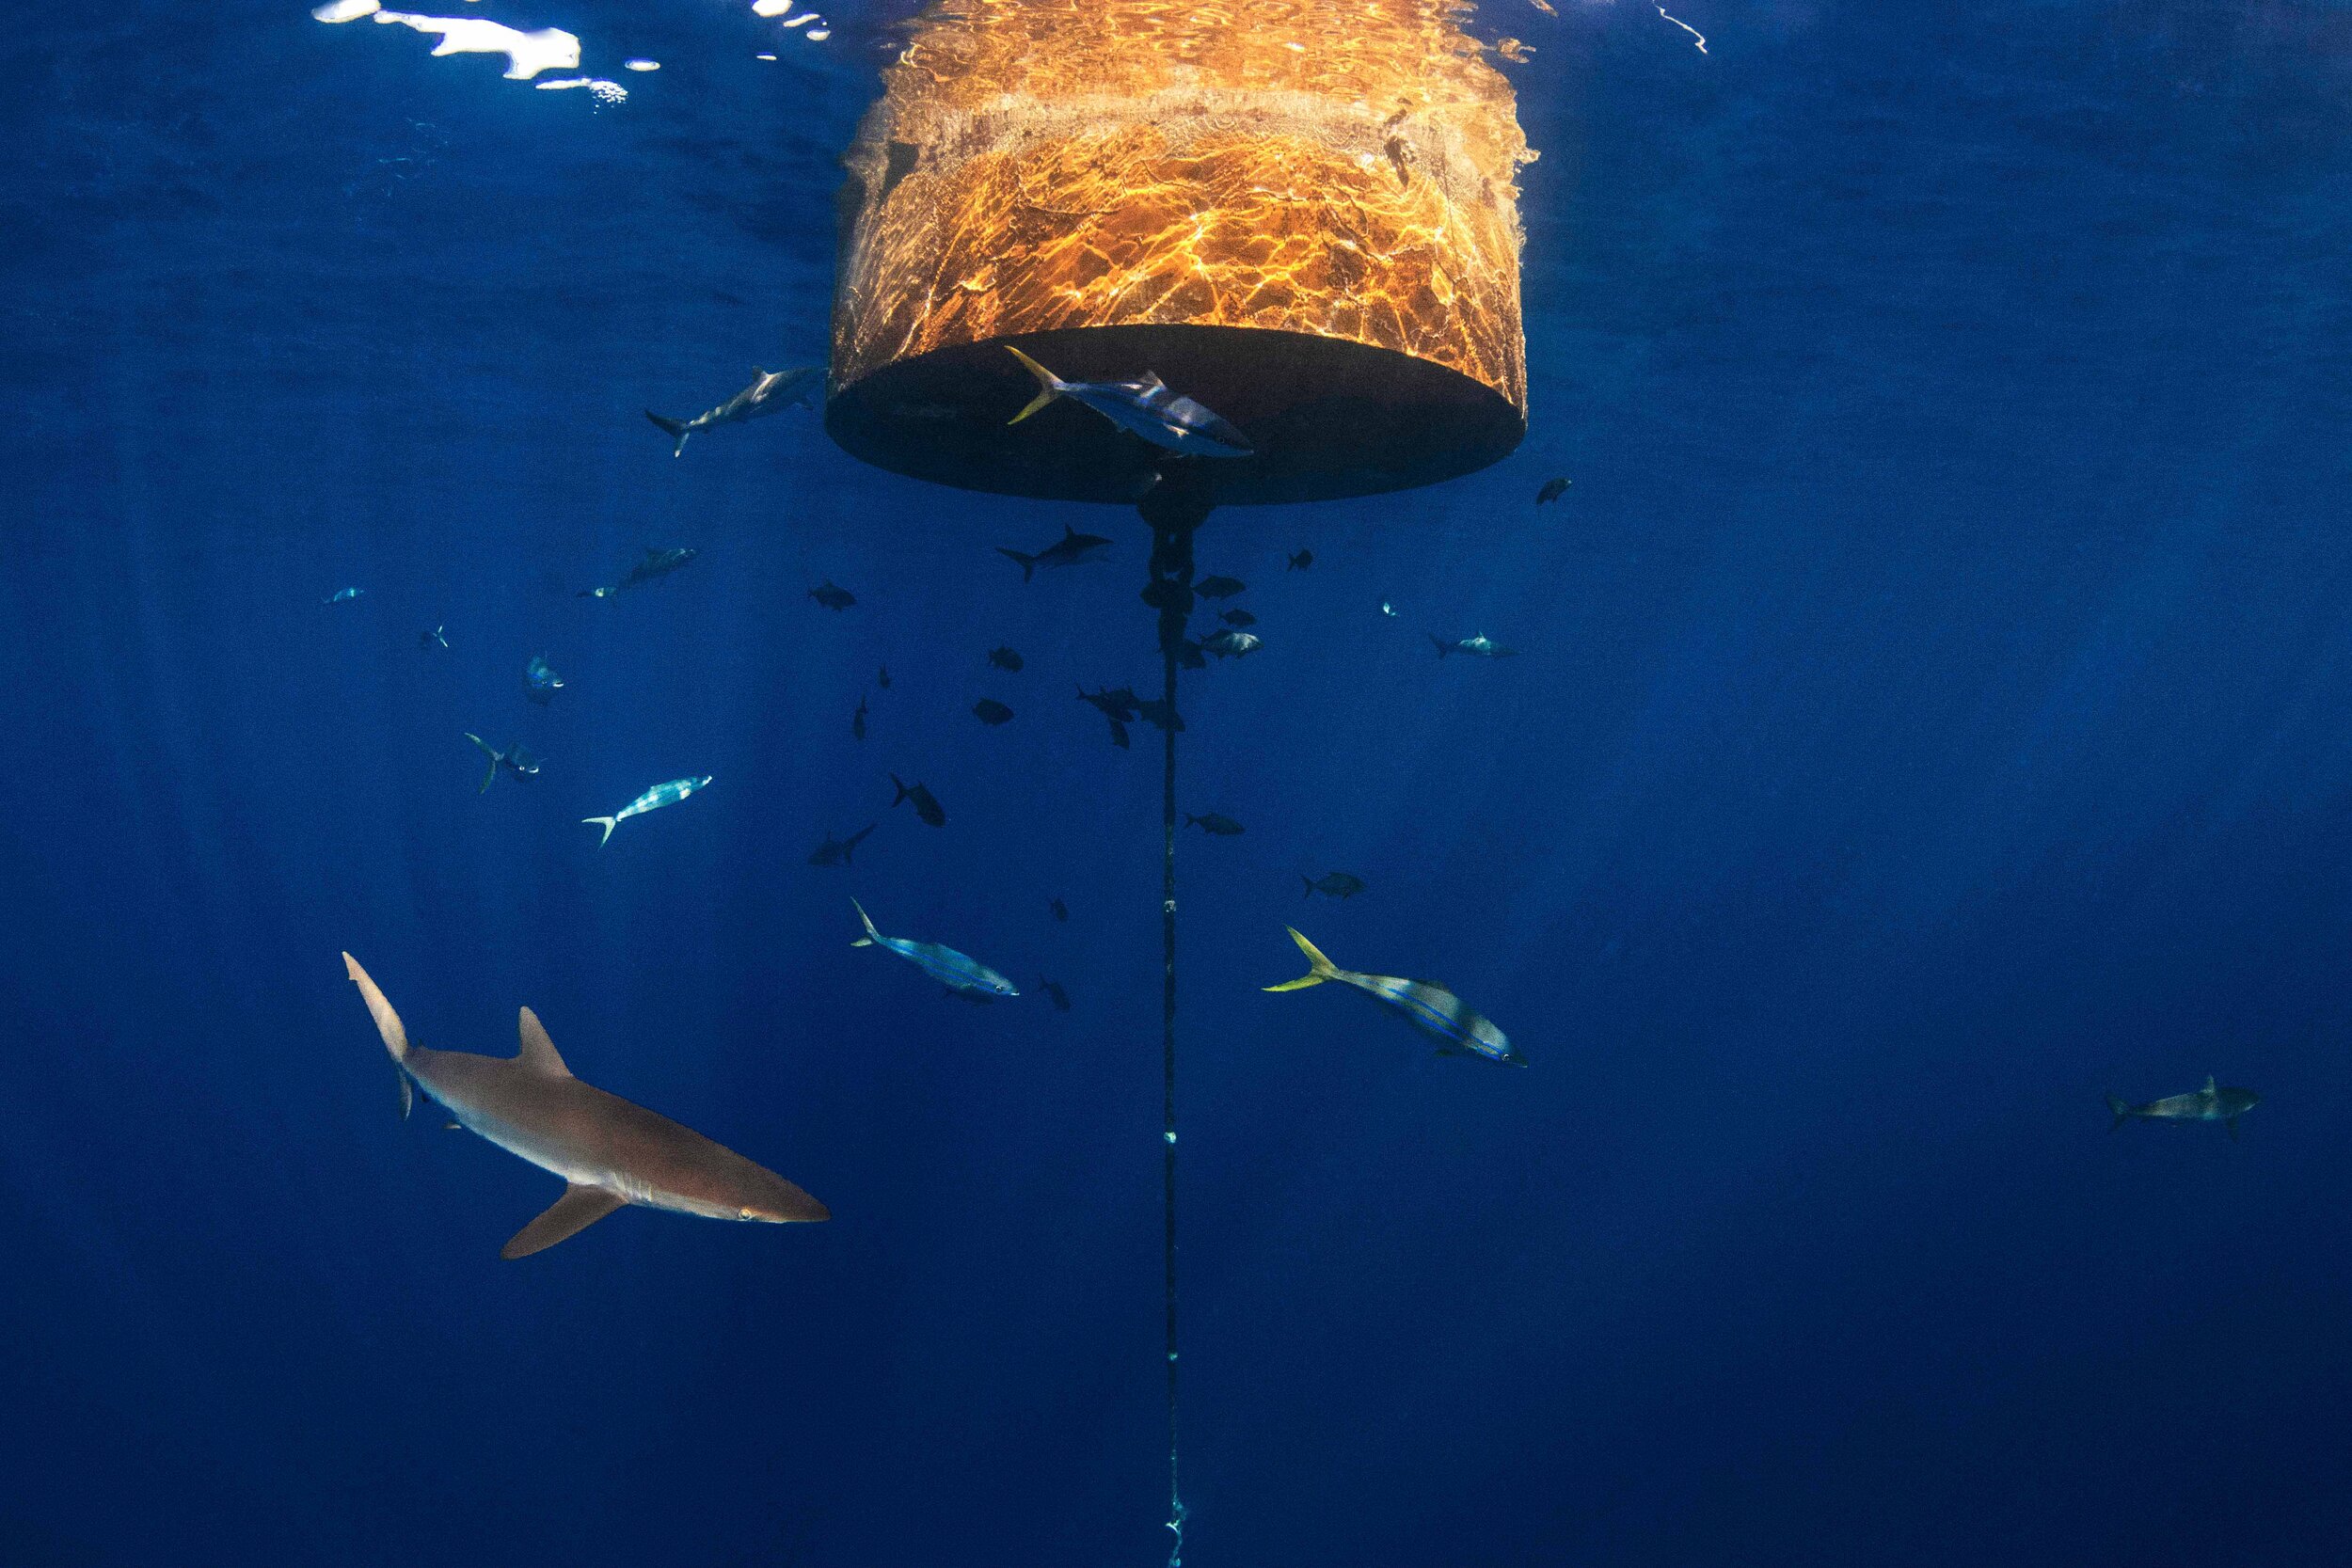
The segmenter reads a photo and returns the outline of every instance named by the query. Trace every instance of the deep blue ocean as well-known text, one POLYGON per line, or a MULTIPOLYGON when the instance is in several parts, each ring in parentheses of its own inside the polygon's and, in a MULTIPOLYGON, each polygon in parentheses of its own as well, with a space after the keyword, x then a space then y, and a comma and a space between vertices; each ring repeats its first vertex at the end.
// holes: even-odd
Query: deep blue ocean
MULTIPOLYGON (((2321 0, 1972 6, 1683 0, 1707 52, 1645 5, 1490 1, 1472 30, 1518 35, 1531 411, 1518 453, 1466 480, 1368 500, 1219 510, 1198 535, 1200 570, 1242 578, 1264 648, 1185 678, 1180 804, 1248 829, 1180 840, 1184 1552, 1189 1568, 2320 1564, 2352 1560, 2352 8, 2321 0), (1301 971, 1289 923, 1349 968, 1440 979, 1510 1032, 1529 1068, 1451 1057, 1341 987, 1264 994, 1301 971), (2104 1101, 2192 1091, 2211 1073, 2265 1097, 2241 1126, 2109 1125, 2104 1101), (1427 638, 1483 632, 1521 657, 1438 659, 1427 638), (1368 884, 1344 904, 1301 892, 1334 869, 1368 884)), ((826 347, 839 165, 900 13, 836 14, 818 42, 731 1, 496 0, 433 8, 573 31, 628 102, 534 87, 399 27, 319 24, 296 0, 24 8, 0 39, 0 1566, 1094 1567, 1164 1562, 1158 732, 1120 752, 1073 689, 1158 679, 1133 513, 961 493, 858 466, 802 410, 671 448, 640 410, 691 413, 826 347), (560 1188, 489 1143, 399 1115, 395 1075, 337 956, 363 960, 423 1044, 505 1054, 528 1004, 580 1075, 740 1148, 825 1201, 829 1224, 735 1227, 631 1208, 525 1261, 497 1252, 560 1188), (1026 995, 972 1007, 852 939, 854 895, 885 932, 945 941, 1006 971, 1026 995), (1114 539, 1104 562, 1024 582, 997 547, 1036 550, 1070 525, 1114 539), (707 791, 597 838, 586 825, 662 779, 710 774, 707 791), (695 562, 611 603, 575 595, 674 545, 695 562), (545 759, 484 791, 469 730, 545 759), (893 771, 938 795, 944 829, 891 805, 893 771), (544 707, 522 686, 534 654, 566 682, 544 707), (808 854, 875 821, 846 870, 808 854)))

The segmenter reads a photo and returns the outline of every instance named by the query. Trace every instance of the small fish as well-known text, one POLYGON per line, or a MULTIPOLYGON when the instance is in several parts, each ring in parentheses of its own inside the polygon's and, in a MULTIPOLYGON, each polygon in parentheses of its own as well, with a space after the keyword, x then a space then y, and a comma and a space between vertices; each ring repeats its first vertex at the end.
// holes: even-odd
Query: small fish
POLYGON ((1041 389, 1008 424, 1018 424, 1059 398, 1066 397, 1091 409, 1114 424, 1167 451, 1191 455, 1235 458, 1252 456, 1254 448, 1237 428, 1191 398, 1175 394, 1150 372, 1139 380, 1123 382, 1064 382, 1017 348, 1007 348, 1038 381, 1041 389))
POLYGON ((892 684, 890 675, 886 666, 879 667, 878 675, 878 686, 883 689, 889 689, 892 684))
POLYGON ((838 612, 858 603, 855 597, 850 592, 834 584, 828 578, 817 588, 808 591, 807 596, 833 611, 838 612))
POLYGON ((853 946, 881 946, 916 964, 927 974, 959 994, 981 997, 1017 997, 1020 992, 1005 975, 960 952, 938 943, 882 936, 856 899, 852 900, 866 935, 851 942, 853 946))
POLYGON ((1209 834, 1219 836, 1236 836, 1246 832, 1242 824, 1215 812, 1199 816, 1185 813, 1185 825, 1197 825, 1209 834))
POLYGON ((1400 182, 1400 190, 1408 190, 1410 186, 1410 168, 1417 158, 1411 147, 1401 135, 1391 135, 1384 143, 1383 150, 1389 158, 1400 182))
POLYGON ((1186 727, 1179 712, 1164 698, 1136 704, 1136 711, 1139 717, 1166 733, 1182 733, 1186 727))
POLYGON ((777 412, 792 405, 812 406, 825 371, 823 367, 803 367, 772 373, 755 367, 754 381, 725 402, 688 420, 666 418, 646 410, 646 418, 674 439, 674 457, 681 455, 688 436, 727 423, 741 422, 777 412))
POLYGON ((1138 705, 1136 693, 1130 688, 1107 689, 1089 694, 1082 687, 1078 689, 1079 700, 1089 703, 1115 721, 1132 719, 1136 715, 1138 705))
POLYGON ((1483 634, 1450 641, 1429 633, 1440 659, 1452 653, 1491 659, 1517 657, 1518 650, 1499 646, 1483 634))
POLYGON ((644 556, 622 578, 615 591, 638 588, 654 583, 690 564, 700 554, 697 549, 683 546, 664 548, 647 547, 644 556))
POLYGON ((1319 892, 1329 897, 1344 900, 1365 891, 1366 884, 1359 878, 1343 871, 1334 871, 1319 879, 1309 879, 1302 874, 1302 880, 1306 889, 1305 897, 1319 892))
POLYGON ((861 694, 860 701, 853 714, 851 728, 853 738, 862 742, 866 737, 868 710, 865 696, 861 694))
POLYGON ((1199 596, 1218 601, 1246 592, 1247 584, 1237 578, 1222 576, 1212 576, 1195 584, 1195 592, 1199 596))
POLYGON ((540 761, 518 742, 502 751, 493 748, 476 735, 467 731, 467 736, 490 758, 478 793, 486 792, 497 776, 501 768, 504 767, 519 781, 536 776, 540 770, 540 761))
POLYGON ((612 816, 592 816, 580 820, 585 824, 601 824, 604 829, 599 847, 608 842, 619 821, 678 802, 708 785, 713 781, 710 775, 695 778, 680 778, 654 785, 612 816))
POLYGON ((1207 663, 1202 642, 1190 640, 1181 640, 1175 650, 1178 662, 1181 668, 1195 670, 1206 669, 1207 663))
POLYGON ((1222 612, 1218 618, 1224 624, 1237 628, 1249 626, 1257 624, 1257 618, 1250 612, 1246 610, 1235 608, 1222 612))
POLYGON ((1018 673, 1023 670, 1025 662, 1019 653, 1009 646, 1001 646, 990 652, 987 661, 991 666, 1011 673, 1018 673))
POLYGON ((2121 1128, 2126 1121, 2137 1118, 2176 1121, 2223 1121, 2233 1142, 2238 1137, 2238 1117, 2260 1103, 2261 1096, 2250 1089, 2218 1085, 2210 1074, 2201 1090, 2170 1096, 2141 1104, 2132 1104, 2110 1093, 2106 1100, 2112 1117, 2110 1132, 2121 1128))
POLYGON ((1383 600, 1379 607, 1380 612, 1383 616, 1393 617, 1398 613, 1391 601, 1383 600))
POLYGON ((1112 718, 1108 721, 1113 745, 1120 749, 1131 749, 1132 745, 1130 733, 1125 722, 1112 718))
POLYGON ((544 655, 533 655, 527 664, 525 673, 526 696, 533 703, 543 706, 550 704, 555 691, 563 689, 565 683, 548 663, 544 655))
POLYGON ((1554 477, 1547 481, 1540 488, 1535 497, 1535 505, 1541 505, 1557 501, 1570 486, 1571 481, 1564 477, 1554 477))
POLYGON ((1041 977, 1041 988, 1048 996, 1057 1011, 1067 1012, 1071 1010, 1071 1004, 1066 991, 1060 984, 1049 978, 1041 977))
POLYGON ((612 600, 622 592, 622 584, 596 586, 589 590, 580 591, 574 596, 583 596, 600 600, 612 600))
POLYGON ((1438 1042, 1439 1054, 1470 1053, 1507 1065, 1528 1065, 1500 1029, 1467 1006, 1446 988, 1432 982, 1350 972, 1336 968, 1304 936, 1292 927, 1289 934, 1310 961, 1311 974, 1292 981, 1261 989, 1271 992, 1306 989, 1332 979, 1356 987, 1401 1012, 1418 1029, 1438 1042))
POLYGON ((997 551, 1022 565, 1025 582, 1030 581, 1037 567, 1064 568, 1089 562, 1113 543, 1105 537, 1079 533, 1066 525, 1064 538, 1040 552, 1029 554, 1002 546, 997 551))
POLYGON ((1205 640, 1201 645, 1207 652, 1216 655, 1219 659, 1244 657, 1263 646, 1262 639, 1251 633, 1235 629, 1228 629, 1205 640))
POLYGON ((450 648, 445 637, 445 625, 439 625, 420 634, 420 646, 430 648, 437 645, 445 650, 450 648))
POLYGON ((354 602, 363 594, 364 590, 357 587, 344 587, 334 592, 320 602, 324 605, 330 605, 347 602, 354 602))
POLYGON ((890 776, 897 792, 892 802, 894 808, 902 801, 913 800, 919 818, 928 825, 937 827, 945 826, 946 816, 938 801, 921 782, 909 785, 901 782, 894 772, 890 776))
POLYGON ((876 824, 871 824, 844 840, 836 839, 828 833, 821 844, 808 858, 807 863, 818 866, 850 865, 854 849, 859 843, 875 830, 876 824))
POLYGON ((1010 721, 1014 716, 1014 711, 1007 705, 993 699, 984 698, 976 703, 973 711, 982 723, 993 727, 1001 725, 1010 721))
POLYGON ((1067 922, 1070 918, 1068 910, 1063 899, 1056 896, 1049 905, 1050 911, 1057 922, 1067 922))
POLYGON ((1287 571, 1301 571, 1309 569, 1312 566, 1314 559, 1311 549, 1303 549, 1288 556, 1287 571))

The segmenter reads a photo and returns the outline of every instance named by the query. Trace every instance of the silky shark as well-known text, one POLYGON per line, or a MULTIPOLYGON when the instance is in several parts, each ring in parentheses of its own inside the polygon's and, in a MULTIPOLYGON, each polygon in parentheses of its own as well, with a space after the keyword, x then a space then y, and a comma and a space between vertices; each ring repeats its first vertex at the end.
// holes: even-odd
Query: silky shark
POLYGON ((507 1242, 500 1256, 512 1260, 550 1247, 620 1207, 632 1204, 719 1219, 777 1223, 823 1221, 830 1217, 827 1208, 791 1181, 675 1122, 573 1077, 530 1007, 519 1010, 519 1053, 511 1059, 410 1046, 401 1019, 365 971, 346 952, 344 960, 401 1074, 404 1115, 413 1105, 411 1083, 450 1112, 456 1124, 567 1181, 565 1194, 507 1242))
POLYGON ((755 381, 725 402, 688 420, 669 418, 645 410, 647 419, 674 439, 674 456, 682 456, 683 446, 690 436, 725 423, 745 421, 776 412, 792 405, 812 406, 826 372, 820 365, 771 372, 755 367, 755 381))

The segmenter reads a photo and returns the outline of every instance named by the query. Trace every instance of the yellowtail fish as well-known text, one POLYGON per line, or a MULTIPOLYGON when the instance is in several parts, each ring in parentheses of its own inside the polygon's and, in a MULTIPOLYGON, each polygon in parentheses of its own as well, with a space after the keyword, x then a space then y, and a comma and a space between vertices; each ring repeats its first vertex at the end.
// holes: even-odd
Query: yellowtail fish
POLYGON ((581 819, 584 824, 601 824, 604 832, 599 846, 609 841, 619 821, 680 801, 712 783, 711 775, 695 778, 685 778, 665 782, 653 786, 613 815, 594 816, 581 819))
POLYGON ((1311 973, 1299 979, 1261 989, 1275 992, 1306 989, 1332 979, 1362 990, 1404 1015, 1417 1029, 1438 1041, 1439 1054, 1471 1053, 1507 1065, 1525 1066, 1527 1060, 1515 1050, 1500 1029, 1471 1009, 1447 989, 1433 982, 1351 972, 1337 968, 1296 928, 1286 929, 1311 963, 1311 973))
POLYGON ((501 1256, 511 1260, 550 1247, 623 1206, 633 1204, 716 1219, 771 1223, 819 1222, 830 1217, 826 1207, 798 1186, 726 1148, 664 1117, 574 1078, 532 1008, 520 1009, 518 1054, 507 1058, 411 1046, 400 1017, 364 970, 346 952, 344 961, 401 1075, 403 1115, 414 1104, 412 1085, 446 1109, 458 1125, 565 1180, 565 1194, 505 1243, 501 1256))
POLYGON ((880 946, 909 959, 954 992, 984 1000, 993 997, 1018 997, 1019 991, 1006 976, 962 953, 938 943, 883 937, 875 927, 861 905, 852 900, 866 935, 853 942, 852 946, 880 946))
POLYGON ((1008 345, 1008 350, 1037 379, 1042 389, 1008 424, 1017 424, 1062 396, 1091 409, 1120 428, 1132 432, 1157 447, 1179 453, 1218 457, 1248 457, 1255 450, 1236 427, 1191 398, 1175 394, 1154 374, 1147 372, 1140 380, 1120 382, 1063 381, 1023 352, 1008 345))

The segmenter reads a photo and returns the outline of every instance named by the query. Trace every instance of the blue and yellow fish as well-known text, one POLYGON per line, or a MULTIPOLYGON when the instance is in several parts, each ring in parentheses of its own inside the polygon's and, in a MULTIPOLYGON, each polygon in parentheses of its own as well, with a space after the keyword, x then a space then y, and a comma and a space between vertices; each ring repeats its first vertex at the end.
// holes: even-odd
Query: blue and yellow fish
POLYGON ((612 816, 592 816, 581 820, 586 824, 601 824, 604 832, 599 846, 608 841, 621 820, 680 801, 712 783, 712 776, 702 776, 697 778, 682 778, 656 784, 612 816))
POLYGON ((1261 989, 1269 991, 1289 991, 1336 980, 1363 990, 1403 1014, 1417 1029, 1438 1041, 1440 1054, 1471 1053, 1510 1066, 1528 1065, 1498 1027, 1471 1009, 1443 986, 1431 982, 1339 970, 1296 928, 1286 929, 1311 964, 1310 974, 1298 979, 1261 989))
POLYGON ((879 932, 860 904, 851 899, 867 935, 853 942, 852 946, 880 946, 909 959, 954 992, 981 1000, 1020 995, 1016 988, 1006 976, 964 954, 938 943, 885 937, 879 932))

